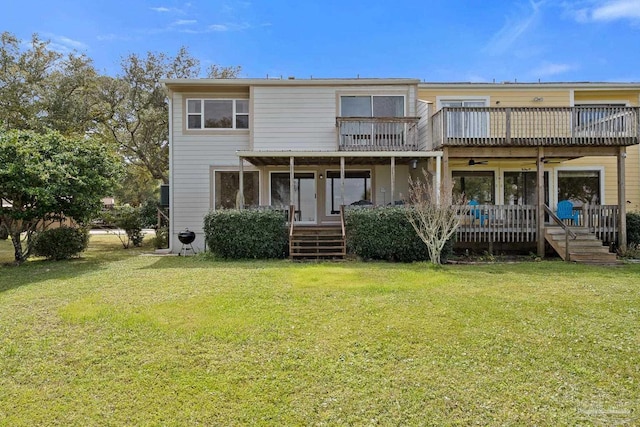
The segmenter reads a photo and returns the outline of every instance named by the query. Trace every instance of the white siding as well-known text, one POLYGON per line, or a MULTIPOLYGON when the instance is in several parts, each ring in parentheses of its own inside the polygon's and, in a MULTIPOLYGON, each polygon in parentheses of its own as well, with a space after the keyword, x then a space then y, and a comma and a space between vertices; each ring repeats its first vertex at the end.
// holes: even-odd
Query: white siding
POLYGON ((432 150, 433 144, 431 136, 430 119, 432 112, 432 104, 426 101, 418 100, 417 107, 417 114, 420 118, 418 125, 418 146, 419 150, 432 150))
POLYGON ((171 244, 173 252, 177 253, 181 249, 181 245, 176 235, 186 227, 198 234, 193 246, 199 251, 204 250, 203 227, 203 218, 210 209, 211 203, 211 193, 210 172, 211 166, 238 166, 238 159, 236 155, 236 150, 249 150, 249 133, 245 131, 232 131, 222 135, 183 135, 183 96, 177 92, 172 99, 173 119, 172 160, 171 170, 172 236, 171 244))
POLYGON ((307 87, 301 86, 279 87, 253 87, 253 150, 285 150, 310 151, 337 150, 336 118, 339 114, 339 96, 351 94, 394 94, 406 96, 407 115, 411 116, 415 115, 416 90, 415 86, 369 86, 307 87))

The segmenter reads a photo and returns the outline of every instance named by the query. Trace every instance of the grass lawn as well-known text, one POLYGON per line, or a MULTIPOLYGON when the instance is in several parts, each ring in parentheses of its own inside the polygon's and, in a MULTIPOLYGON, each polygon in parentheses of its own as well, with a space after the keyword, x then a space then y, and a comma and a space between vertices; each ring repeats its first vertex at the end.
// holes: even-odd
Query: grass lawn
MULTIPOLYGON (((222 262, 202 257, 150 257, 121 249, 114 236, 92 237, 90 250, 80 259, 57 263, 34 260, 21 267, 0 266, 0 425, 501 425, 640 425, 640 264, 616 268, 574 265, 555 261, 432 268, 426 264, 350 263, 222 262)), ((10 242, 0 241, 0 261, 11 261, 10 242)))

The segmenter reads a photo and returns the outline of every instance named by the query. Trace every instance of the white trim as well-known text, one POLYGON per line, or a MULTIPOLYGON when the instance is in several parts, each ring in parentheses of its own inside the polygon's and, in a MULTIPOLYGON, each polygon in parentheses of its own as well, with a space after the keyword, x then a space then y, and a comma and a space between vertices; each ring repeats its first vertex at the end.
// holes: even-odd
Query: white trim
POLYGON ((168 123, 169 131, 168 135, 169 151, 169 223, 168 246, 171 250, 173 241, 173 234, 175 230, 174 222, 175 224, 174 205, 174 186, 173 173, 174 169, 173 162, 173 152, 174 148, 173 137, 173 94, 169 94, 168 99, 168 106, 169 118, 168 123))
POLYGON ((570 89, 569 92, 569 106, 572 107, 575 105, 575 91, 574 89, 570 89))
POLYGON ((195 131, 228 130, 237 130, 248 131, 250 124, 250 100, 247 98, 239 98, 235 97, 231 98, 216 98, 194 97, 195 98, 185 97, 184 108, 185 116, 184 114, 185 125, 184 127, 186 131, 195 131), (231 101, 232 110, 231 111, 232 126, 228 128, 220 127, 222 128, 205 127, 205 101, 231 101), (189 113, 189 101, 200 101, 200 113, 189 113), (200 128, 189 128, 189 117, 200 115, 200 128), (236 121, 238 115, 247 116, 247 128, 238 128, 236 121), (237 107, 236 105, 238 101, 247 101, 247 113, 237 113, 237 107))
POLYGON ((602 205, 606 204, 605 183, 605 166, 560 166, 555 168, 554 169, 554 178, 553 191, 550 195, 550 203, 552 206, 556 206, 558 202, 558 171, 598 171, 600 174, 599 178, 600 194, 600 199, 599 203, 602 205))
POLYGON ((436 96, 436 112, 442 108, 442 101, 454 101, 458 102, 471 101, 479 101, 481 100, 485 102, 485 107, 490 107, 490 96, 467 96, 459 94, 455 94, 451 95, 440 95, 436 96))
MULTIPOLYGON (((239 166, 210 166, 210 197, 209 210, 216 211, 215 202, 215 176, 216 172, 239 172, 239 166)), ((259 179, 258 188, 258 204, 260 204, 262 199, 261 189, 262 187, 262 171, 253 165, 249 164, 248 166, 243 166, 244 171, 245 173, 252 172, 258 172, 259 179)))

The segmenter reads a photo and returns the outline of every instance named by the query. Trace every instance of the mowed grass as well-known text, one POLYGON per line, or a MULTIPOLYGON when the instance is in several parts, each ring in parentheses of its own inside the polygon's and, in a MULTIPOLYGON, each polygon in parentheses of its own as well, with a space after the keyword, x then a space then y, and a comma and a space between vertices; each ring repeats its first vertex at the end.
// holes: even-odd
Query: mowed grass
MULTIPOLYGON (((63 262, 30 261, 22 267, 0 267, 0 425, 568 425, 639 425, 640 421, 640 265, 627 265, 617 268, 573 265, 560 262, 432 267, 426 264, 346 263, 299 264, 286 261, 223 262, 204 257, 148 257, 120 249, 114 236, 93 237, 90 250, 80 259, 63 262)), ((12 258, 8 242, 0 242, 0 258, 12 258)))

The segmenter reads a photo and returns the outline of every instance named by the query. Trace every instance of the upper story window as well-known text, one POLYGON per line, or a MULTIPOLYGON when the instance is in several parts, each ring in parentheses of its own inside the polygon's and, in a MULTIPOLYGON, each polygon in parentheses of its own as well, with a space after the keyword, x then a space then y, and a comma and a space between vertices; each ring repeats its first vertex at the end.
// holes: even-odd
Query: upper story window
POLYGON ((187 129, 249 129, 249 101, 245 99, 187 99, 187 129))
POLYGON ((373 95, 375 96, 341 96, 341 117, 404 117, 404 96, 373 95))

